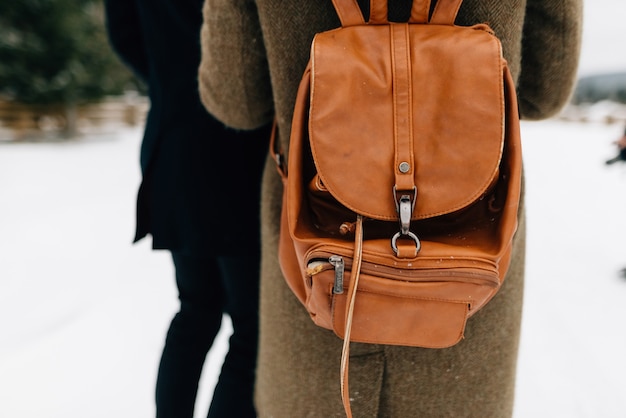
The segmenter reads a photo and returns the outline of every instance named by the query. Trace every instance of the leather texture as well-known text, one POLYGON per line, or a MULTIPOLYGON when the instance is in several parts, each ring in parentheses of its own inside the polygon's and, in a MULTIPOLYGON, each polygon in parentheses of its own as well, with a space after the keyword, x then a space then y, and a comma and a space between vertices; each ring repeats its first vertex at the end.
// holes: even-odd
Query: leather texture
POLYGON ((410 23, 388 23, 386 13, 387 1, 372 1, 370 22, 365 23, 354 0, 332 0, 343 23, 341 28, 317 34, 312 44, 311 59, 298 89, 291 134, 279 247, 280 265, 288 284, 318 326, 330 329, 343 338, 349 325, 351 341, 432 348, 450 347, 461 341, 467 319, 487 303, 499 289, 509 266, 513 236, 516 230, 521 181, 521 151, 518 110, 514 86, 498 40, 486 25, 462 27, 452 25, 461 1, 439 1, 429 24, 425 24, 429 2, 415 0, 410 23), (348 292, 337 291, 337 269, 329 260, 331 256, 340 256, 344 263, 342 289, 348 289, 355 275, 351 269, 356 247, 361 246, 353 315, 347 322, 348 292), (400 230, 398 198, 401 194, 411 198, 410 231, 419 238, 419 247, 409 235, 401 234, 395 252, 390 241, 400 230), (354 226, 358 215, 364 219, 362 243, 355 240, 354 226))

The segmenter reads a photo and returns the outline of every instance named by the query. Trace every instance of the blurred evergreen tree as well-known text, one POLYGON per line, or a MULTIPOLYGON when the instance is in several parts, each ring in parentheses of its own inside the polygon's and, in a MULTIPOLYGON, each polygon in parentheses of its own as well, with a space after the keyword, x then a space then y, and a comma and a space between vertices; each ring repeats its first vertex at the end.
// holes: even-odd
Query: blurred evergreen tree
POLYGON ((101 0, 26 0, 12 1, 0 1, 0 95, 15 101, 28 104, 57 104, 73 108, 79 104, 96 101, 107 95, 117 95, 129 88, 143 89, 140 83, 119 61, 109 46, 104 25, 103 5, 101 0))

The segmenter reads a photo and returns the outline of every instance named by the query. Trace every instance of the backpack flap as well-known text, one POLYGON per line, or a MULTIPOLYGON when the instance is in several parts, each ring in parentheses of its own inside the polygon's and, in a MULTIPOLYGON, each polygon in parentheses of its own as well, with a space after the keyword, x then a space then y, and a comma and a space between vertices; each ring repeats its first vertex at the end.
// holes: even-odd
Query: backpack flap
POLYGON ((316 35, 312 48, 311 91, 309 130, 311 151, 319 179, 313 179, 323 185, 337 201, 356 213, 376 220, 397 220, 399 215, 393 187, 416 188, 411 220, 419 220, 455 212, 467 207, 483 196, 497 178, 504 145, 505 111, 500 44, 484 24, 469 28, 445 25, 393 23, 389 25, 346 27, 316 35), (392 54, 380 54, 386 50, 392 50, 392 54), (481 66, 480 72, 470 70, 481 66))

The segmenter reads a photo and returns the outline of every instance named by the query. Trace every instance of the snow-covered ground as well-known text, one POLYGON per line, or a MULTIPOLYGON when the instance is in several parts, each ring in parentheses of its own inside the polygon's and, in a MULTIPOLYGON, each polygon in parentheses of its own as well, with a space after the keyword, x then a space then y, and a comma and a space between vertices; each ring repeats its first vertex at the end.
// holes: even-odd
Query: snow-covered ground
MULTIPOLYGON (((74 141, 55 143, 0 143, 0 418, 72 418, 153 417, 152 396, 158 360, 168 322, 177 307, 173 271, 168 252, 151 252, 149 240, 132 247, 135 195, 139 182, 138 157, 141 129, 112 128, 108 131, 74 141)), ((205 381, 212 386, 220 364, 210 365, 205 381)), ((212 356, 222 356, 227 344, 223 337, 212 356)), ((211 388, 202 391, 205 404, 211 388)))
MULTIPOLYGON (((0 143, 0 418, 148 418, 154 416, 153 391, 159 356, 168 323, 177 308, 173 271, 168 253, 151 251, 149 239, 132 246, 135 196, 139 181, 138 159, 141 129, 111 126, 78 140, 53 143, 0 143)), ((626 418, 626 281, 617 275, 626 262, 626 165, 605 166, 603 162, 615 152, 612 142, 622 133, 622 124, 551 121, 522 124, 527 186, 528 240, 527 280, 518 379, 515 418, 626 418)), ((622 44, 626 37, 624 0, 594 0, 585 5, 586 22, 580 74, 626 69, 622 44)), ((227 342, 230 326, 227 321, 207 364, 199 395, 197 417, 205 416, 210 395, 227 342)))
POLYGON ((609 126, 592 124, 544 122, 523 125, 525 164, 527 179, 528 243, 527 278, 516 408, 516 418, 537 417, 626 418, 626 400, 624 389, 626 335, 622 321, 626 318, 626 281, 618 276, 618 271, 626 265, 626 216, 626 166, 605 166, 603 162, 615 152, 611 141, 621 135, 622 125, 609 126))

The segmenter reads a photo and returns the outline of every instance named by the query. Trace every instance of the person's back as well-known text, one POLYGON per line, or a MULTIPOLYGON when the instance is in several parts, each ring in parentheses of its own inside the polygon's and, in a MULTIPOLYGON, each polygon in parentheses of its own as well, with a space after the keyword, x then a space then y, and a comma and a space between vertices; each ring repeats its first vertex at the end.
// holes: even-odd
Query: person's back
POLYGON ((220 327, 224 312, 231 316, 234 331, 229 352, 213 398, 210 416, 255 416, 252 397, 256 359, 258 310, 259 242, 259 198, 261 173, 268 147, 269 127, 243 133, 226 128, 206 111, 199 101, 197 71, 200 60, 200 35, 202 0, 106 0, 107 26, 111 43, 120 56, 148 86, 150 105, 141 152, 142 183, 138 192, 136 241, 151 234, 153 248, 171 250, 173 258, 181 307, 170 326, 160 365, 156 392, 157 416, 179 418, 192 417, 198 382, 205 358, 220 327))
MULTIPOLYGON (((500 292, 484 309, 468 321, 464 340, 454 347, 440 350, 352 343, 350 363, 350 386, 354 417, 423 417, 460 416, 505 417, 512 413, 523 291, 525 222, 522 208, 519 218, 520 225, 515 239, 511 267, 500 292)), ((331 2, 296 0, 288 2, 211 0, 205 5, 200 86, 203 102, 209 110, 228 125, 239 128, 254 128, 276 117, 282 148, 286 151, 298 83, 309 58, 310 43, 315 33, 340 26, 331 2)), ((314 416, 341 416, 343 412, 340 396, 338 371, 342 341, 331 332, 315 326, 285 283, 277 262, 277 239, 279 230, 282 186, 278 174, 267 172, 263 186, 263 217, 264 269, 261 281, 261 334, 256 396, 259 415, 263 417, 314 416)), ((504 53, 518 87, 521 113, 525 119, 541 119, 555 114, 568 99, 576 77, 581 27, 581 0, 559 0, 519 2, 512 0, 466 0, 462 4, 456 24, 467 25, 487 22, 502 41, 504 53)), ((411 0, 389 1, 391 20, 404 21, 408 16, 411 0)))

